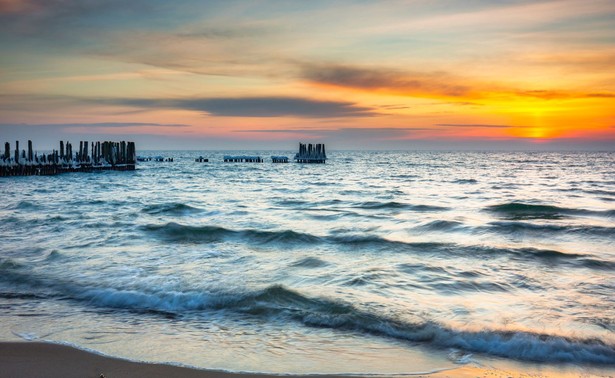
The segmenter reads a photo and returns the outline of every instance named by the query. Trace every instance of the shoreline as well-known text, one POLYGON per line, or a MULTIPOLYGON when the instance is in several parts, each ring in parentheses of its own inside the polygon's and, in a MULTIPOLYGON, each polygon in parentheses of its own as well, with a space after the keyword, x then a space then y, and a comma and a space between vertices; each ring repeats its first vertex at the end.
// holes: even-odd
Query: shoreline
MULTIPOLYGON (((215 370, 209 370, 159 363, 136 362, 120 358, 107 356, 61 344, 26 341, 0 342, 0 370, 4 378, 46 378, 50 377, 67 378, 99 378, 103 376, 107 378, 161 378, 165 377, 188 378, 273 378, 278 377, 311 378, 386 377, 386 374, 345 375, 325 374, 304 375, 231 372, 215 370)), ((485 367, 468 364, 449 370, 427 373, 394 375, 394 377, 431 378, 466 378, 487 377, 491 378, 554 377, 607 377, 611 375, 596 375, 583 371, 571 372, 562 375, 561 372, 545 371, 530 373, 523 371, 485 367)))

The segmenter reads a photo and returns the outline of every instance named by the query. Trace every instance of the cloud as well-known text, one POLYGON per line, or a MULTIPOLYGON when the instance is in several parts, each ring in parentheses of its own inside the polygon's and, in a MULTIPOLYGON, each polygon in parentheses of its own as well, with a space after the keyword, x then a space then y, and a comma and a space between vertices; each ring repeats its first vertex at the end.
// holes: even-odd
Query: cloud
POLYGON ((31 111, 35 110, 42 111, 49 111, 70 108, 78 104, 80 100, 69 96, 48 95, 44 95, 8 94, 0 94, 0 110, 7 111, 31 111))
POLYGON ((528 90, 492 83, 483 83, 479 81, 456 76, 446 72, 430 72, 404 71, 383 67, 364 68, 338 64, 308 64, 299 64, 301 78, 316 84, 370 91, 379 91, 404 96, 458 100, 453 102, 442 102, 437 104, 477 106, 482 104, 466 99, 477 100, 495 98, 508 98, 521 97, 530 99, 551 100, 569 100, 599 98, 615 98, 615 93, 609 92, 599 92, 591 93, 579 91, 562 89, 534 89, 528 90))
POLYGON ((615 93, 590 93, 586 95, 586 97, 591 98, 615 98, 615 93))
POLYGON ((470 90, 469 86, 456 82, 460 80, 445 72, 405 72, 388 68, 367 68, 336 64, 304 64, 301 68, 301 77, 309 81, 320 84, 369 90, 385 90, 412 95, 418 93, 456 97, 466 95, 470 90))
POLYGON ((331 132, 331 129, 252 129, 250 130, 235 130, 232 132, 239 133, 324 133, 331 132))
POLYGON ((43 127, 47 128, 58 127, 66 128, 77 127, 98 127, 113 128, 136 127, 169 127, 176 128, 189 127, 189 125, 183 124, 172 124, 150 123, 144 122, 140 123, 134 122, 104 122, 100 123, 64 123, 42 124, 0 124, 0 128, 5 127, 29 127, 38 128, 43 127))
POLYGON ((293 97, 240 97, 236 98, 195 98, 173 99, 109 99, 93 100, 103 103, 135 107, 150 108, 169 108, 204 112, 214 116, 231 117, 285 117, 318 118, 359 117, 372 116, 376 114, 372 108, 359 106, 350 102, 317 100, 293 97))
MULTIPOLYGON (((278 117, 323 118, 370 117, 378 115, 375 108, 361 106, 351 102, 318 100, 296 97, 270 96, 257 97, 187 98, 124 98, 102 97, 79 97, 54 95, 0 95, 0 110, 41 111, 51 111, 61 109, 78 109, 83 106, 122 107, 134 108, 138 112, 151 110, 170 109, 195 111, 205 113, 212 116, 227 117, 278 117)), ((157 126, 151 123, 135 123, 131 126, 157 126)), ((112 123, 98 125, 102 127, 114 127, 112 123)), ((116 111, 112 114, 131 114, 132 112, 120 112, 116 111)), ((182 125, 159 124, 167 127, 172 126, 181 127, 182 125)), ((122 127, 126 123, 118 123, 118 127, 122 127)), ((105 114, 110 114, 108 108, 105 114)))
MULTIPOLYGON (((593 46, 590 48, 582 45, 582 47, 569 47, 569 49, 563 52, 547 52, 522 55, 517 55, 512 58, 520 64, 526 64, 543 65, 557 67, 564 67, 569 70, 581 72, 592 72, 609 71, 615 64, 615 54, 611 46, 593 46)), ((577 30, 573 32, 584 36, 588 35, 587 31, 581 31, 577 30)), ((559 31, 558 36, 570 39, 570 36, 564 35, 559 31)), ((599 29, 600 37, 604 37, 604 30, 599 29)))
POLYGON ((563 99, 567 99, 575 96, 570 93, 565 92, 556 90, 526 90, 517 92, 517 96, 518 95, 522 97, 530 97, 542 99, 546 100, 563 99))
POLYGON ((590 93, 556 90, 527 90, 516 92, 516 95, 523 97, 528 97, 541 99, 546 100, 555 100, 576 99, 599 98, 615 98, 615 93, 603 92, 590 93))
POLYGON ((450 127, 471 128, 511 128, 524 127, 522 126, 503 125, 493 124, 436 124, 436 126, 446 127, 450 127))
POLYGON ((8 136, 12 139, 54 140, 58 138, 68 137, 76 133, 90 135, 90 134, 109 135, 124 134, 128 131, 139 135, 143 131, 151 130, 151 128, 159 128, 163 131, 167 128, 188 128, 190 125, 179 124, 148 123, 148 122, 139 123, 131 122, 111 122, 93 123, 83 122, 81 123, 38 123, 34 124, 28 123, 0 123, 0 135, 5 137, 8 136), (142 129, 137 132, 136 129, 142 129))
POLYGON ((209 25, 199 26, 186 31, 179 32, 175 34, 178 38, 195 39, 222 39, 253 38, 256 36, 260 36, 273 35, 277 30, 271 26, 263 23, 258 23, 254 22, 250 23, 247 23, 239 25, 236 24, 231 26, 227 25, 209 25))
POLYGON ((31 12, 35 9, 36 5, 34 1, 24 0, 0 0, 0 14, 15 14, 31 12))
POLYGON ((16 49, 41 52, 48 56, 58 55, 62 57, 76 55, 133 64, 140 64, 202 75, 247 76, 251 75, 266 76, 279 73, 281 67, 274 67, 280 50, 279 40, 289 40, 278 21, 248 17, 241 12, 242 3, 210 1, 186 0, 171 3, 164 0, 89 0, 85 1, 47 0, 0 0, 0 42, 16 49))
POLYGON ((414 133, 424 131, 432 131, 437 129, 430 127, 418 127, 414 128, 406 127, 366 127, 362 128, 356 127, 339 127, 328 129, 312 129, 308 128, 298 129, 264 129, 242 130, 235 130, 236 133, 253 133, 257 134, 262 133, 271 133, 294 134, 312 138, 325 138, 329 140, 338 142, 347 141, 366 142, 380 140, 380 141, 398 139, 402 140, 407 138, 414 133))

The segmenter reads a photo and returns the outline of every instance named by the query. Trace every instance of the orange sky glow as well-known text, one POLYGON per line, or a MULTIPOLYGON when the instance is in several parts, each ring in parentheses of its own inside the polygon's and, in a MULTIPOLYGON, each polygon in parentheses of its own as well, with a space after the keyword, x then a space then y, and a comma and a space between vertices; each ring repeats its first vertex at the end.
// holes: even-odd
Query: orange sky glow
POLYGON ((61 138, 130 136, 146 148, 248 148, 253 141, 257 147, 293 147, 298 140, 330 141, 339 148, 410 149, 437 143, 454 148, 465 143, 478 148, 519 143, 531 146, 565 141, 567 147, 594 145, 601 150, 615 144, 615 2, 609 1, 529 1, 425 2, 421 1, 359 2, 264 2, 255 4, 238 1, 135 1, 128 4, 112 1, 76 1, 0 0, 0 135, 6 140, 30 137, 49 144, 61 138))

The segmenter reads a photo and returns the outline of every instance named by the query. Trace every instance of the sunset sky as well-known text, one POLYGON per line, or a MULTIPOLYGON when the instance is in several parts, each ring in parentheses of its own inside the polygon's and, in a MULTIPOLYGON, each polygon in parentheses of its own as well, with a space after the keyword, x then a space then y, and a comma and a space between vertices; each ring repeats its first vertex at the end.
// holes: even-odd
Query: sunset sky
POLYGON ((251 148, 294 149, 297 142, 326 142, 330 149, 468 149, 615 149, 615 0, 500 1, 331 1, 73 0, 0 0, 0 142, 32 139, 39 148, 54 147, 59 140, 135 140, 140 148, 236 149, 251 148))

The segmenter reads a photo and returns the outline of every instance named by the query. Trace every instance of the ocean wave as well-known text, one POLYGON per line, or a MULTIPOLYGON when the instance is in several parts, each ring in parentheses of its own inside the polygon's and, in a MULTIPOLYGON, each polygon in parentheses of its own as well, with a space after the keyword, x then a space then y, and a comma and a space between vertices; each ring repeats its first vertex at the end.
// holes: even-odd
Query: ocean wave
MULTIPOLYGON (((354 217, 379 219, 383 218, 375 215, 364 216, 354 212, 349 211, 331 210, 323 209, 319 212, 309 212, 306 216, 312 219, 322 221, 337 221, 344 218, 354 217), (334 213, 322 213, 323 211, 326 212, 334 211, 334 213)), ((314 210, 313 208, 309 210, 314 210)))
POLYGON ((613 190, 593 189, 589 190, 580 190, 583 192, 589 194, 595 194, 608 196, 613 197, 615 197, 615 191, 613 190))
POLYGON ((277 205, 290 207, 301 206, 309 205, 310 204, 308 201, 292 199, 283 199, 279 200, 274 201, 277 205))
MULTIPOLYGON (((428 254, 438 257, 453 257, 468 258, 499 257, 538 263, 563 265, 600 270, 615 269, 615 262, 598 258, 592 255, 570 253, 553 250, 533 248, 506 248, 477 245, 461 245, 453 243, 431 242, 414 242, 388 239, 378 235, 362 233, 358 234, 336 234, 321 236, 287 230, 270 231, 250 229, 234 230, 216 226, 191 226, 171 222, 164 224, 153 224, 141 227, 147 232, 151 232, 161 239, 173 243, 219 243, 227 241, 237 241, 250 244, 266 245, 271 244, 281 244, 287 246, 311 246, 319 244, 330 244, 354 250, 358 248, 381 252, 428 254)), ((538 232, 549 231, 598 232, 602 234, 614 231, 610 228, 571 229, 565 226, 535 226, 516 222, 512 224, 506 223, 491 225, 502 232, 516 232, 526 229, 538 232)), ((430 231, 451 231, 464 226, 461 222, 435 221, 417 227, 420 229, 426 229, 430 231)))
POLYGON ((12 210, 36 210, 40 209, 40 205, 37 204, 33 202, 25 200, 23 200, 9 208, 12 210))
POLYGON ((567 208, 550 205, 545 205, 531 204, 520 202, 512 202, 489 206, 485 210, 495 214, 505 219, 514 220, 545 219, 561 219, 570 216, 594 216, 611 217, 615 216, 615 210, 601 211, 593 211, 585 209, 567 208))
POLYGON ((475 179, 458 179, 453 181, 452 182, 452 183, 463 184, 475 184, 479 182, 475 179))
POLYGON ((499 221, 497 222, 490 222, 487 228, 498 233, 519 235, 518 234, 522 233, 551 234, 563 233, 564 234, 571 234, 590 235, 604 237, 615 237, 615 227, 597 226, 573 225, 547 224, 540 224, 517 221, 499 221))
POLYGON ((422 212, 439 211, 443 211, 448 210, 448 208, 439 206, 431 205, 415 205, 393 201, 386 202, 370 201, 359 203, 353 205, 352 207, 356 208, 372 210, 401 210, 399 209, 408 210, 422 212))
POLYGON ((162 204, 148 205, 143 208, 141 212, 152 215, 186 215, 190 214, 203 212, 203 210, 192 206, 181 203, 164 203, 162 204))
POLYGON ((513 259, 526 261, 530 263, 538 263, 552 265, 564 265, 572 267, 579 267, 600 270, 615 270, 615 261, 605 260, 600 259, 592 255, 574 253, 570 253, 554 250, 542 249, 529 247, 523 248, 502 248, 483 246, 469 246, 467 247, 461 247, 460 255, 487 256, 506 256, 513 259))
POLYGON ((6 270, 12 270, 20 268, 24 266, 24 265, 12 259, 8 258, 0 258, 0 272, 2 272, 6 270))
POLYGON ((161 238, 170 242, 199 243, 213 243, 234 240, 238 240, 250 243, 266 244, 270 243, 301 244, 312 245, 326 243, 356 247, 360 246, 373 247, 388 247, 397 249, 402 248, 418 249, 423 251, 443 246, 441 243, 419 242, 407 242, 391 240, 376 235, 364 234, 335 234, 327 236, 320 236, 288 230, 269 231, 252 229, 236 230, 228 229, 223 227, 206 225, 200 226, 184 225, 173 222, 162 224, 151 224, 140 227, 145 231, 156 235, 161 238))
POLYGON ((317 243, 321 238, 308 234, 295 232, 291 230, 271 231, 250 229, 244 230, 233 230, 222 227, 214 226, 199 226, 183 225, 173 222, 160 225, 149 225, 142 227, 147 231, 155 233, 164 239, 174 242, 194 243, 199 242, 210 243, 221 242, 232 239, 238 239, 252 242, 260 244, 277 243, 283 243, 287 244, 298 243, 317 243))
POLYGON ((538 362, 567 362, 615 365, 615 346, 598 339, 580 339, 557 335, 517 331, 494 330, 472 331, 451 328, 432 321, 419 318, 413 322, 406 321, 364 310, 345 302, 322 298, 309 297, 280 285, 275 285, 249 292, 225 292, 211 293, 195 291, 153 291, 149 292, 105 287, 86 287, 66 283, 46 286, 60 291, 70 299, 84 302, 92 306, 103 307, 171 316, 181 316, 185 313, 224 311, 228 317, 229 311, 254 316, 261 319, 283 319, 311 327, 320 327, 361 333, 425 344, 441 349, 455 348, 463 351, 538 362))
POLYGON ((464 223, 456 221, 436 220, 437 221, 432 221, 422 225, 417 226, 415 229, 421 230, 436 231, 451 231, 457 229, 464 228, 464 223))
POLYGON ((311 268, 316 268, 326 266, 329 264, 327 262, 315 257, 305 257, 291 264, 292 267, 311 268))
POLYGON ((5 299, 15 299, 32 300, 49 299, 50 297, 46 295, 34 293, 11 292, 2 291, 1 293, 0 291, 0 298, 5 299))
POLYGON ((52 250, 45 258, 46 261, 53 261, 61 259, 65 257, 62 253, 57 250, 52 250))

